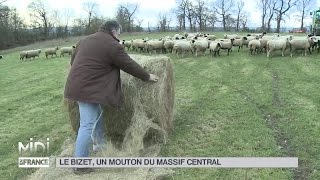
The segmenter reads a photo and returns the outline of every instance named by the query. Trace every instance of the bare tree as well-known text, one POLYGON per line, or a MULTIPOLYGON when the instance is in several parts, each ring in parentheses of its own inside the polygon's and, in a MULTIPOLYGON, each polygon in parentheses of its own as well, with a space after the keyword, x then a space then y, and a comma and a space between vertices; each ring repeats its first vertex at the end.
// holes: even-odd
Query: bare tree
POLYGON ((268 3, 269 5, 271 0, 259 0, 255 2, 257 3, 256 4, 259 9, 261 9, 262 14, 261 19, 261 30, 264 31, 266 30, 266 21, 268 9, 268 3))
POLYGON ((159 31, 164 32, 168 30, 169 26, 171 20, 170 19, 167 15, 168 14, 163 14, 159 13, 158 22, 159 31))
POLYGON ((8 0, 0 0, 0 5, 1 5, 8 0))
POLYGON ((197 0, 196 3, 197 3, 195 7, 195 14, 197 21, 198 22, 200 31, 203 31, 204 29, 204 22, 206 18, 204 17, 205 15, 206 10, 207 12, 207 8, 204 0, 197 0))
POLYGON ((209 24, 211 25, 212 31, 214 31, 215 25, 218 21, 218 19, 215 12, 214 11, 208 14, 208 18, 207 19, 209 24))
POLYGON ((178 0, 176 1, 177 7, 177 9, 175 10, 177 17, 180 27, 180 30, 186 30, 186 20, 185 22, 186 17, 186 13, 189 2, 189 0, 178 0))
POLYGON ((240 17, 240 22, 242 26, 242 30, 246 30, 247 28, 246 24, 247 26, 248 16, 249 16, 248 11, 247 13, 246 11, 242 13, 240 17))
POLYGON ((195 16, 194 13, 195 15, 194 10, 194 6, 191 1, 188 1, 187 3, 186 12, 186 16, 189 22, 190 30, 191 32, 193 29, 193 20, 195 16))
POLYGON ((281 21, 283 20, 283 16, 294 6, 296 5, 297 0, 279 0, 279 2, 278 0, 274 9, 277 15, 276 20, 277 24, 276 31, 278 34, 280 31, 281 21))
POLYGON ((34 0, 34 1, 30 3, 28 7, 31 13, 31 15, 34 19, 34 23, 37 25, 38 25, 43 28, 44 38, 47 39, 48 39, 49 35, 49 32, 52 27, 52 24, 50 24, 49 19, 49 7, 44 0, 34 0))
POLYGON ((89 33, 91 28, 91 23, 92 17, 95 11, 97 11, 98 5, 96 2, 90 1, 86 1, 88 2, 83 3, 83 7, 84 9, 88 14, 88 20, 87 29, 87 33, 89 33))
POLYGON ((228 14, 230 14, 230 10, 231 12, 233 5, 234 7, 234 1, 232 0, 217 0, 214 7, 216 12, 220 15, 222 19, 221 22, 222 20, 222 24, 223 26, 225 32, 226 30, 226 19, 228 14))
POLYGON ((243 0, 239 0, 237 3, 237 12, 236 27, 236 31, 239 31, 240 23, 240 18, 242 10, 243 10, 244 4, 243 0))
POLYGON ((268 16, 267 27, 267 32, 271 32, 271 22, 273 18, 276 4, 278 0, 271 0, 269 1, 268 2, 267 7, 268 11, 267 16, 268 16))
POLYGON ((135 13, 137 12, 139 5, 138 3, 132 4, 133 3, 128 3, 124 5, 120 5, 118 8, 118 12, 122 11, 122 14, 117 13, 117 19, 119 14, 120 15, 124 16, 122 18, 124 22, 123 22, 126 27, 127 27, 127 31, 130 32, 132 31, 133 22, 134 18, 133 18, 135 13))
POLYGON ((307 12, 310 10, 311 0, 298 0, 297 2, 297 6, 296 6, 298 11, 302 14, 298 15, 300 16, 300 20, 301 24, 300 29, 303 29, 304 27, 304 20, 306 15, 306 11, 307 12))

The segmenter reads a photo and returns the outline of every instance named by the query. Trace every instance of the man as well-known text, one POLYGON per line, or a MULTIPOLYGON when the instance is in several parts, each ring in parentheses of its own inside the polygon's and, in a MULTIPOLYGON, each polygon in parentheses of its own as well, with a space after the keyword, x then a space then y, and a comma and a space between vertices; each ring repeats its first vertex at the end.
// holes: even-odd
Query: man
MULTIPOLYGON (((93 151, 98 150, 105 146, 106 142, 104 135, 104 122, 102 106, 106 106, 119 107, 121 104, 121 92, 120 69, 144 81, 156 82, 159 78, 155 75, 147 72, 138 64, 130 58, 121 45, 118 38, 120 34, 120 24, 116 21, 107 21, 100 29, 99 31, 79 41, 73 54, 71 60, 71 67, 69 75, 66 82, 64 96, 67 98, 78 102, 80 115, 80 126, 78 132, 76 143, 74 157, 88 157, 89 155, 91 142, 93 145, 93 151)), ((76 173, 91 172, 91 169, 81 168, 79 169, 74 169, 76 173)))

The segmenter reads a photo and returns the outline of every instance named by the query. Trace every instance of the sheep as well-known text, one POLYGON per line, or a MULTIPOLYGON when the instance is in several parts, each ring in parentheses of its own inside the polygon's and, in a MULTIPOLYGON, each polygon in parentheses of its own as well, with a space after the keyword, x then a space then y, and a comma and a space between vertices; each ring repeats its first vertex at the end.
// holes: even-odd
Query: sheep
POLYGON ((141 54, 141 51, 144 51, 145 47, 145 45, 148 40, 140 39, 133 39, 135 40, 131 40, 131 45, 132 43, 131 47, 133 51, 134 50, 138 51, 139 48, 141 54))
POLYGON ((166 40, 163 45, 164 47, 165 52, 168 52, 168 50, 171 54, 172 53, 173 45, 174 45, 174 41, 172 40, 166 40))
POLYGON ((207 38, 208 40, 212 40, 212 41, 216 40, 216 36, 214 35, 208 35, 207 38))
POLYGON ((45 55, 48 60, 48 56, 51 55, 52 58, 54 56, 52 55, 56 55, 57 58, 57 53, 56 53, 59 48, 57 47, 53 47, 55 48, 47 48, 45 51, 45 55))
POLYGON ((243 42, 243 46, 244 44, 247 48, 250 41, 255 39, 259 37, 255 35, 256 36, 247 36, 245 40, 243 42))
POLYGON ((210 43, 209 42, 207 39, 199 39, 195 40, 192 40, 194 52, 195 52, 195 55, 197 58, 198 52, 202 52, 203 56, 204 55, 207 48, 209 48, 210 43))
POLYGON ((247 41, 247 37, 243 37, 240 39, 235 39, 233 43, 233 46, 238 46, 239 48, 238 49, 238 53, 240 50, 240 48, 242 48, 245 41, 246 39, 247 41))
POLYGON ((21 51, 20 54, 20 61, 24 60, 24 58, 26 58, 27 51, 21 51))
POLYGON ((230 35, 226 34, 224 35, 224 39, 233 39, 231 38, 236 39, 240 39, 241 37, 239 35, 235 34, 230 35))
POLYGON ((224 40, 225 41, 220 41, 221 45, 221 48, 219 49, 227 49, 228 50, 228 54, 227 54, 229 57, 229 53, 233 46, 233 43, 235 39, 233 37, 232 39, 224 40))
POLYGON ((180 34, 176 34, 172 37, 175 39, 180 39, 185 36, 181 36, 180 34))
POLYGON ((71 55, 76 47, 74 46, 70 47, 62 47, 60 50, 60 57, 63 56, 64 58, 64 54, 67 53, 70 55, 71 55))
POLYGON ((290 41, 290 49, 291 55, 290 53, 291 58, 293 56, 293 52, 297 50, 304 50, 304 54, 306 57, 307 49, 311 55, 311 49, 310 49, 314 42, 313 41, 314 38, 312 37, 309 38, 295 38, 291 40, 290 41))
POLYGON ((41 49, 36 49, 38 50, 33 50, 25 51, 25 58, 29 58, 33 57, 34 60, 37 55, 38 58, 41 52, 41 49))
POLYGON ((196 34, 192 33, 189 33, 187 37, 185 38, 190 39, 194 39, 196 36, 197 38, 196 34))
POLYGON ((217 52, 220 57, 219 51, 221 47, 221 42, 216 41, 212 41, 209 46, 209 50, 212 57, 212 52, 214 52, 214 56, 216 56, 217 52))
POLYGON ((255 39, 250 41, 248 45, 251 56, 254 55, 256 55, 257 51, 260 50, 261 44, 260 40, 257 38, 255 39))
POLYGON ((260 39, 261 47, 260 46, 261 50, 264 50, 264 52, 267 52, 267 42, 270 40, 278 38, 274 36, 268 36, 266 35, 264 36, 260 39))
POLYGON ((0 55, 0 60, 5 58, 4 57, 3 55, 0 55))
POLYGON ((155 50, 154 51, 158 50, 161 51, 163 50, 163 46, 164 40, 161 41, 157 40, 151 40, 146 42, 145 43, 145 50, 151 54, 151 51, 155 50))
POLYGON ((122 44, 125 50, 126 47, 128 50, 130 50, 132 45, 132 41, 131 40, 127 41, 128 40, 124 40, 123 39, 122 44))
POLYGON ((275 50, 281 50, 282 54, 283 57, 284 55, 284 53, 286 49, 290 46, 289 39, 290 38, 280 38, 276 39, 270 40, 267 42, 267 48, 268 52, 267 53, 267 57, 270 57, 271 52, 273 52, 275 50))
POLYGON ((186 40, 178 40, 174 42, 172 53, 174 53, 172 54, 176 53, 178 58, 179 52, 182 54, 182 58, 184 53, 185 52, 189 52, 193 53, 192 47, 192 43, 190 41, 186 40))

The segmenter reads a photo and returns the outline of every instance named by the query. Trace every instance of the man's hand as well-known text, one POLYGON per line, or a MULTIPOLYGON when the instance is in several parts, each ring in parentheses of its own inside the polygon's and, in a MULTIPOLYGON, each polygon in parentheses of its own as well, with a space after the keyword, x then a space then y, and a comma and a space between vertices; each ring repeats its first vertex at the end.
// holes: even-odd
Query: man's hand
POLYGON ((157 75, 151 74, 150 73, 149 81, 153 82, 157 82, 159 78, 157 75))

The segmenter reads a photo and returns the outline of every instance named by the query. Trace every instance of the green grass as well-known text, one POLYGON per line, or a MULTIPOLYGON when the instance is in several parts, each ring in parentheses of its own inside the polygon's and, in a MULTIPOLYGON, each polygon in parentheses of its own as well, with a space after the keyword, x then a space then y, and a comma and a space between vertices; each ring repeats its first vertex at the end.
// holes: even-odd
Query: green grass
MULTIPOLYGON (((249 56, 246 48, 239 53, 235 51, 228 56, 222 51, 220 57, 194 57, 190 55, 184 58, 177 59, 174 55, 169 54, 173 61, 176 86, 176 112, 174 128, 170 135, 168 143, 162 147, 160 156, 196 157, 299 157, 299 169, 212 169, 206 168, 176 169, 172 179, 311 179, 315 180, 320 179, 320 138, 319 108, 320 102, 319 86, 320 70, 320 54, 314 53, 305 57, 298 55, 292 58, 288 57, 281 57, 279 51, 269 60, 265 55, 249 56)), ((0 127, 0 179, 21 179, 36 169, 19 169, 17 164, 18 154, 18 141, 27 142, 30 137, 44 139, 48 136, 51 140, 50 149, 52 155, 59 153, 61 145, 65 138, 70 136, 74 137, 69 124, 67 115, 62 106, 62 101, 65 79, 65 74, 70 57, 47 59, 42 55, 34 60, 27 62, 19 62, 19 50, 53 46, 60 44, 68 45, 75 44, 79 38, 73 38, 68 41, 50 41, 0 52, 5 55, 5 60, 0 62, 0 112, 1 116, 0 127)), ((141 37, 158 38, 171 33, 158 33, 156 34, 137 34, 133 35, 123 34, 122 39, 143 38, 141 37)), ((217 33, 220 37, 225 33, 217 33)))

